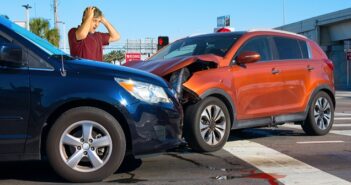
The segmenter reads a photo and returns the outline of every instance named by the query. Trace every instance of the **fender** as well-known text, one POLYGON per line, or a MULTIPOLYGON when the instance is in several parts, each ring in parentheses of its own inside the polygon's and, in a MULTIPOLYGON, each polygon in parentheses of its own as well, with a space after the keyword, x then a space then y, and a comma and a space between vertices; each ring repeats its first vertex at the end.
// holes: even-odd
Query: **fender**
POLYGON ((308 113, 309 110, 312 105, 312 102, 317 93, 321 91, 327 91, 328 94, 332 93, 331 94, 333 95, 329 98, 331 98, 333 102, 334 110, 335 110, 336 101, 335 98, 335 91, 327 84, 323 84, 321 85, 320 85, 316 88, 314 90, 311 94, 309 98, 308 105, 306 107, 305 112, 305 116, 306 114, 305 118, 307 117, 308 113))
POLYGON ((225 103, 228 108, 228 110, 230 114, 232 129, 235 123, 236 126, 236 108, 234 103, 230 95, 223 90, 219 88, 211 88, 206 91, 199 96, 202 99, 204 99, 209 96, 214 96, 218 95, 222 97, 219 98, 225 103))

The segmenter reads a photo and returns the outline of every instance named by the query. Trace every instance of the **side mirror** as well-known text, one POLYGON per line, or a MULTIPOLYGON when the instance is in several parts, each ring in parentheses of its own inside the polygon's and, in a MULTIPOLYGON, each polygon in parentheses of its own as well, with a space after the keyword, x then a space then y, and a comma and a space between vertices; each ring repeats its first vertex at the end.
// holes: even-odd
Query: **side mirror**
POLYGON ((249 51, 245 51, 241 53, 240 54, 240 55, 236 57, 236 62, 237 60, 238 64, 242 64, 253 63, 259 61, 261 58, 260 54, 256 52, 249 51))
POLYGON ((0 65, 11 66, 17 67, 23 65, 22 58, 22 48, 18 46, 11 43, 1 43, 0 46, 0 65))

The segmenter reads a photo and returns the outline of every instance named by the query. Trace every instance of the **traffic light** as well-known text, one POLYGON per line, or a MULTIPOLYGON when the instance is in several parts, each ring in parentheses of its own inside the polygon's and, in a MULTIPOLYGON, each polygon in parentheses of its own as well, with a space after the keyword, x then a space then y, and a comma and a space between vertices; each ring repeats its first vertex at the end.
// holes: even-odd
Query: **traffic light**
POLYGON ((167 36, 159 36, 158 38, 158 42, 157 49, 159 50, 163 48, 165 46, 169 44, 169 37, 167 36))

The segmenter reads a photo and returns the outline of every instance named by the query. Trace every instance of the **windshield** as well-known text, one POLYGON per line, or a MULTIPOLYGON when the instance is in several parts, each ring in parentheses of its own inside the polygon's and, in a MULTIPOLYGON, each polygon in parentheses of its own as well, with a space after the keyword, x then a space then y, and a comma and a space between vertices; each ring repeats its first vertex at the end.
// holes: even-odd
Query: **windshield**
POLYGON ((168 59, 177 57, 190 56, 208 54, 213 54, 219 56, 224 57, 227 52, 241 35, 242 34, 225 33, 215 34, 194 37, 190 37, 176 41, 165 48, 155 55, 148 60, 168 59))
POLYGON ((2 16, 0 16, 0 24, 15 32, 23 37, 46 52, 47 54, 52 55, 68 55, 62 51, 54 46, 46 40, 25 29, 18 25, 14 23, 2 16))

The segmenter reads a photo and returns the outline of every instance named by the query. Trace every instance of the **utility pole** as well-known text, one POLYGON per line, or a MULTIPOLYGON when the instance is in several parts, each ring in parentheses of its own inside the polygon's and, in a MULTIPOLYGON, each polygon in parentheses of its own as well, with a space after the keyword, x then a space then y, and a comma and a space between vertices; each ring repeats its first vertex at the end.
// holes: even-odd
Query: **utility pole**
POLYGON ((285 0, 283 0, 283 25, 285 25, 285 0))
POLYGON ((26 23, 26 29, 29 30, 30 30, 29 25, 29 9, 33 8, 28 4, 27 5, 23 5, 21 6, 25 8, 26 23))
POLYGON ((57 12, 58 8, 58 0, 54 0, 54 5, 53 3, 54 9, 53 7, 54 11, 54 24, 55 26, 54 27, 59 30, 59 26, 58 23, 59 25, 58 11, 57 12))

